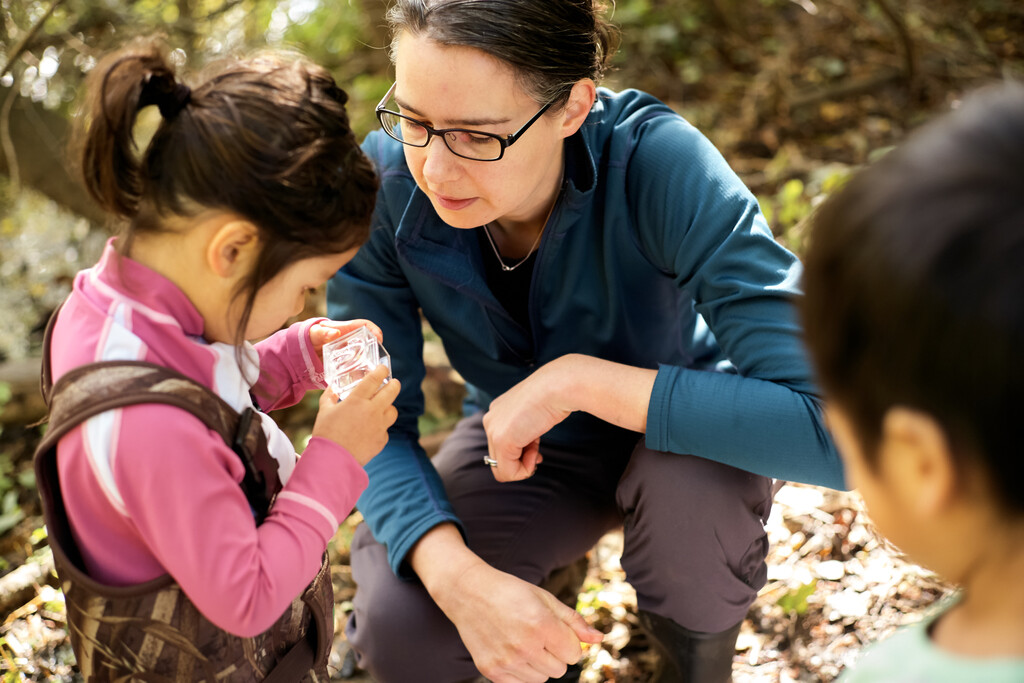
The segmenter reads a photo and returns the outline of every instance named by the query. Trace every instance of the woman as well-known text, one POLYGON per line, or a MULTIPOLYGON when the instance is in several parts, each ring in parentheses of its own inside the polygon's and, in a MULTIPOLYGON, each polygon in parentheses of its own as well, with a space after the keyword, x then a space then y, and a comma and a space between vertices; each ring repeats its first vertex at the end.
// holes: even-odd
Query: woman
POLYGON ((539 585, 554 571, 581 556, 609 529, 623 525, 626 540, 622 563, 637 594, 643 623, 664 654, 665 680, 728 680, 737 630, 766 576, 764 519, 768 516, 776 478, 842 487, 841 465, 824 429, 793 312, 800 264, 774 241, 755 200, 708 141, 669 108, 640 91, 614 93, 595 86, 611 52, 612 32, 590 0, 399 0, 390 11, 396 82, 377 109, 383 130, 370 134, 362 147, 376 163, 382 181, 371 239, 328 286, 330 316, 371 318, 381 325, 403 388, 388 448, 368 465, 370 485, 358 504, 366 520, 352 544, 353 576, 359 587, 348 635, 363 664, 381 681, 459 681, 481 674, 498 683, 558 678, 599 635, 539 585), (453 366, 468 381, 467 414, 432 461, 416 445, 423 369, 419 310, 441 338, 453 366))

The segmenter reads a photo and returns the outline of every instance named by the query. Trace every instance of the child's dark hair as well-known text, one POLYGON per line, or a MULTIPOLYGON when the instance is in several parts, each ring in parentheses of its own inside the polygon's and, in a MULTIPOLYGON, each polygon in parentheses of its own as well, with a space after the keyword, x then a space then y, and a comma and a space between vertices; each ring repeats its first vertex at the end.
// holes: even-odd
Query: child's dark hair
POLYGON ((167 218, 215 210, 234 212, 258 228, 261 248, 256 267, 235 295, 246 297, 236 341, 241 341, 257 291, 287 265, 308 257, 346 251, 366 241, 378 183, 372 164, 362 153, 351 130, 345 107, 347 97, 326 70, 294 55, 268 53, 215 66, 193 90, 178 80, 162 42, 145 38, 105 57, 89 75, 84 103, 77 122, 76 146, 86 189, 106 209, 127 222, 126 231, 118 243, 119 252, 128 253, 134 234, 165 231, 167 218), (148 147, 140 153, 132 136, 138 112, 155 104, 163 117, 148 147))
POLYGON ((601 16, 603 4, 595 0, 396 0, 387 15, 393 38, 405 30, 415 35, 422 34, 444 45, 476 48, 512 66, 525 91, 540 104, 554 103, 557 109, 566 102, 573 84, 584 78, 600 81, 617 46, 619 32, 601 16))
POLYGON ((982 472, 991 483, 993 496, 1011 514, 1024 515, 1024 460, 1021 456, 1019 422, 1024 404, 1024 84, 1008 83, 985 89, 967 98, 959 109, 912 135, 904 145, 855 177, 816 212, 805 262, 805 295, 802 306, 807 342, 825 393, 850 415, 870 465, 875 466, 883 416, 890 407, 903 406, 929 413, 944 429, 961 472, 982 472))

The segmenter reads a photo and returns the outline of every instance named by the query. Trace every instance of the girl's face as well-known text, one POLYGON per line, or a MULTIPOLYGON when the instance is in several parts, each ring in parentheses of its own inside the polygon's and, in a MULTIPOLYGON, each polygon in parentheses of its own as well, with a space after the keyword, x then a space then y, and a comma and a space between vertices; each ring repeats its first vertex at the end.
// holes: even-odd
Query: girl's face
MULTIPOLYGON (((425 148, 403 146, 407 163, 420 189, 426 193, 441 219, 455 228, 474 228, 499 219, 504 223, 530 222, 545 214, 562 166, 563 116, 551 111, 545 113, 496 161, 476 161, 455 156, 436 135, 425 148)), ((399 112, 436 129, 460 127, 508 136, 520 129, 546 103, 538 103, 521 90, 510 67, 478 49, 458 46, 444 46, 426 37, 403 32, 398 39, 395 57, 397 86, 389 108, 397 106, 399 112)))
POLYGON ((357 251, 356 247, 345 252, 308 258, 293 263, 286 267, 260 288, 254 300, 252 311, 245 332, 245 338, 250 340, 263 338, 275 332, 290 318, 300 313, 304 307, 307 293, 322 285, 342 267, 352 259, 357 251))

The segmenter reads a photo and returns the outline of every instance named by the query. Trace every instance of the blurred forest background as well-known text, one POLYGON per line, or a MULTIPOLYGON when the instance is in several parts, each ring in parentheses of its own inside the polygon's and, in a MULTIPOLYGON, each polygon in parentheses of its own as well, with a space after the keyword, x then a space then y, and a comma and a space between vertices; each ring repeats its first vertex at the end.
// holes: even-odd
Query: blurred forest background
MULTIPOLYGON (((376 125, 372 108, 391 84, 383 0, 0 0, 0 405, 0 681, 76 679, 63 625, 63 602, 53 577, 30 461, 44 408, 37 392, 40 333, 50 311, 68 292, 73 274, 94 261, 111 229, 72 176, 64 148, 68 124, 82 79, 104 52, 139 34, 164 33, 186 74, 224 56, 268 46, 297 48, 329 68, 350 95, 349 110, 359 137, 376 125)), ((623 36, 607 86, 641 88, 663 99, 709 136, 758 197, 778 239, 799 253, 803 247, 803 224, 813 207, 849 175, 896 144, 912 129, 953 106, 968 90, 999 79, 1024 77, 1024 3, 1016 0, 619 0, 608 10, 623 36)), ((752 608, 738 645, 735 667, 737 681, 828 681, 855 659, 861 647, 915 616, 950 589, 874 536, 854 494, 790 484, 781 491, 768 530, 773 542, 769 582, 752 608)), ((609 636, 586 653, 583 681, 643 681, 649 677, 653 660, 632 615, 636 605, 617 563, 617 537, 610 535, 589 555, 578 609, 609 636)), ((428 344, 427 412, 421 422, 429 450, 452 424, 461 390, 435 340, 428 344)), ((344 523, 333 546, 338 625, 342 624, 354 587, 347 572, 347 541, 358 515, 344 523)), ((315 396, 280 417, 297 444, 307 438, 315 403, 315 396)), ((340 635, 334 664, 337 675, 370 680, 353 669, 340 635)), ((312 299, 309 314, 323 308, 321 299, 312 299)))

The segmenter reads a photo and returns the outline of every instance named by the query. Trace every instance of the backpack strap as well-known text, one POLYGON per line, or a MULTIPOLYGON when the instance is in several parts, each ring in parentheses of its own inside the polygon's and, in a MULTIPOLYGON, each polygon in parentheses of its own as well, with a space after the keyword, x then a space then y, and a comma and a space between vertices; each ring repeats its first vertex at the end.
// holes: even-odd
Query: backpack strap
POLYGON ((59 308, 51 316, 44 339, 41 379, 41 392, 49 408, 49 427, 39 449, 53 447, 61 437, 86 419, 110 410, 134 404, 158 403, 178 407, 194 415, 208 427, 218 433, 224 441, 241 459, 245 467, 245 473, 241 486, 256 516, 257 524, 262 523, 281 485, 277 472, 277 462, 269 453, 261 419, 251 406, 239 413, 207 387, 181 373, 166 367, 142 361, 103 361, 76 367, 65 374, 53 385, 49 359, 50 336, 59 308))

